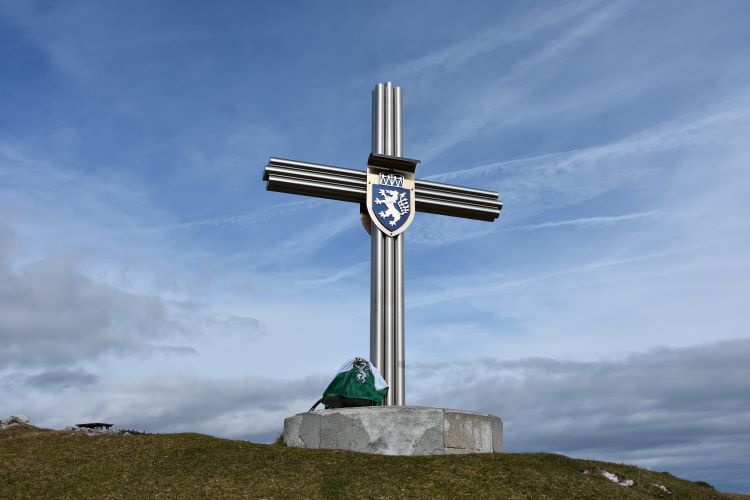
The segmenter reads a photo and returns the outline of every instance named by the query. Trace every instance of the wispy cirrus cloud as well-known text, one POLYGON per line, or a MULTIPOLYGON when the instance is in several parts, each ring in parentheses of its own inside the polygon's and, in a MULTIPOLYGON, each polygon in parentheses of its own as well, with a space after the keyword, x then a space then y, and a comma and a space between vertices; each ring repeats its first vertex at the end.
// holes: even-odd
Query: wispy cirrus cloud
POLYGON ((637 212, 628 214, 608 216, 582 217, 574 219, 553 221, 540 223, 506 227, 502 231, 531 231, 541 229, 556 228, 568 226, 587 226, 608 225, 620 222, 630 221, 654 217, 659 215, 663 212, 655 211, 649 211, 645 212, 637 212))
POLYGON ((443 121, 449 125, 440 132, 414 146, 417 156, 423 161, 430 161, 457 145, 465 142, 491 123, 497 123, 499 117, 512 115, 517 109, 518 105, 535 86, 554 77, 555 73, 564 62, 567 55, 583 43, 611 25, 633 5, 629 1, 609 2, 597 8, 590 9, 583 18, 569 24, 557 35, 530 53, 523 55, 508 67, 503 69, 501 76, 476 88, 468 89, 452 103, 450 119, 443 121))
POLYGON ((522 19, 500 19, 472 35, 455 43, 399 64, 389 66, 387 72, 394 82, 424 77, 424 73, 431 70, 443 72, 447 69, 457 70, 466 63, 479 57, 485 56, 505 46, 531 39, 539 35, 539 33, 570 21, 576 20, 602 3, 597 0, 566 3, 524 14, 522 19))
POLYGON ((308 278, 297 281, 296 284, 300 286, 317 286, 335 283, 353 276, 360 276, 369 272, 370 266, 370 261, 366 262, 361 262, 323 277, 312 278, 308 278))
POLYGON ((130 230, 125 232, 155 232, 175 230, 186 230, 200 228, 212 228, 224 226, 238 226, 261 223, 265 222, 278 217, 302 213, 316 208, 327 202, 322 200, 310 199, 311 200, 296 201, 278 204, 268 207, 263 208, 251 213, 204 219, 193 220, 130 230))
MULTIPOLYGON (((684 156, 696 148, 716 150, 718 156, 750 157, 743 141, 750 128, 750 115, 747 111, 748 95, 740 94, 701 110, 697 110, 610 143, 562 152, 487 164, 429 176, 425 179, 441 182, 478 184, 499 191, 505 206, 498 221, 492 225, 470 224, 448 218, 430 218, 421 220, 410 235, 416 244, 435 246, 491 235, 499 232, 523 228, 527 230, 557 227, 563 225, 589 225, 644 220, 665 215, 669 210, 686 217, 688 212, 713 210, 718 204, 693 202, 673 207, 664 205, 664 201, 658 199, 645 207, 651 209, 618 216, 591 215, 563 221, 553 220, 520 224, 526 220, 570 206, 575 206, 614 190, 625 189, 645 179, 652 179, 654 183, 665 182, 663 173, 681 169, 687 171, 697 168, 684 156), (674 154, 674 164, 665 164, 662 154, 674 154)), ((721 196, 705 190, 700 197, 721 196)), ((734 189, 729 183, 724 189, 734 189)))
POLYGON ((546 273, 542 273, 515 279, 511 279, 505 275, 495 275, 489 276, 485 273, 474 276, 464 276, 461 282, 468 283, 473 285, 457 286, 448 281, 449 285, 442 289, 433 289, 429 292, 420 294, 407 300, 407 306, 412 307, 419 307, 432 306, 445 302, 453 302, 463 299, 480 296, 487 297, 502 290, 524 287, 536 282, 544 282, 557 277, 596 272, 608 268, 639 263, 647 261, 664 259, 682 254, 694 252, 711 246, 710 242, 703 245, 685 248, 681 247, 654 252, 628 256, 623 258, 598 260, 581 265, 546 273))
POLYGON ((743 131, 750 126, 750 115, 747 111, 748 95, 742 93, 732 98, 728 98, 697 111, 692 111, 681 116, 637 132, 618 141, 579 149, 525 158, 497 162, 429 176, 425 179, 443 182, 452 182, 483 177, 504 172, 540 170, 539 177, 555 174, 563 174, 571 170, 580 169, 591 163, 607 164, 607 162, 634 155, 641 155, 697 145, 742 146, 743 131))

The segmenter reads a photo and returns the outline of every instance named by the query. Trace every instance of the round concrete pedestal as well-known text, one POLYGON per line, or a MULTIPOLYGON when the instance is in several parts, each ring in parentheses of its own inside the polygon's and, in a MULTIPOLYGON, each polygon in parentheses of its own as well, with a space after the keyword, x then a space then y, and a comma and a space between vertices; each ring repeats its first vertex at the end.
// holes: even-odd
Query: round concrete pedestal
POLYGON ((502 421, 497 417, 486 414, 448 409, 408 406, 344 408, 301 413, 285 419, 283 439, 287 446, 315 449, 335 449, 387 455, 434 455, 472 453, 498 453, 502 451, 502 421))

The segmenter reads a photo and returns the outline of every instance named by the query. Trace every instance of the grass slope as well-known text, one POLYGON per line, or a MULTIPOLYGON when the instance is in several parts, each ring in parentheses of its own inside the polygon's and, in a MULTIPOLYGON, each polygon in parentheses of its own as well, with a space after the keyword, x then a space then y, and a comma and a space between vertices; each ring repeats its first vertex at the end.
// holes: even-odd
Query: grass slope
POLYGON ((69 431, 52 431, 26 426, 0 431, 0 498, 96 497, 119 498, 138 498, 158 496, 182 497, 269 498, 426 498, 430 497, 515 498, 733 498, 713 490, 710 486, 679 479, 667 473, 652 472, 626 465, 573 459, 553 454, 511 454, 416 457, 389 457, 338 451, 294 449, 279 445, 265 445, 221 439, 199 434, 89 436, 69 431), (635 481, 634 487, 622 487, 601 476, 601 469, 635 481), (651 483, 665 485, 673 494, 665 493, 651 483))

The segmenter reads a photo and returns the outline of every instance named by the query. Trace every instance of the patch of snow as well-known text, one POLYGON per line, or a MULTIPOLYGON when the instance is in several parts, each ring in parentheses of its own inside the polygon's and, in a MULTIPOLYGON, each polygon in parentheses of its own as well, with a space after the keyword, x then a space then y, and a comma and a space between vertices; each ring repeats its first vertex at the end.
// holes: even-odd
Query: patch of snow
POLYGON ((608 471, 603 471, 602 474, 605 477, 610 480, 614 482, 619 482, 619 479, 617 475, 612 473, 606 472, 608 471))
POLYGON ((635 484, 633 480, 625 480, 621 481, 619 477, 616 474, 605 471, 602 471, 602 475, 611 481, 621 486, 627 487, 631 487, 635 484))
POLYGON ((651 485, 660 489, 666 493, 670 495, 673 493, 667 488, 663 485, 655 483, 651 483, 651 485))
POLYGON ((14 427, 20 424, 26 424, 30 421, 30 417, 22 415, 15 416, 11 416, 7 419, 0 420, 0 430, 2 430, 14 427))
POLYGON ((107 435, 132 435, 129 431, 125 429, 121 429, 113 427, 106 428, 104 427, 88 428, 84 428, 76 426, 69 426, 64 429, 68 431, 78 432, 82 433, 88 436, 107 435))

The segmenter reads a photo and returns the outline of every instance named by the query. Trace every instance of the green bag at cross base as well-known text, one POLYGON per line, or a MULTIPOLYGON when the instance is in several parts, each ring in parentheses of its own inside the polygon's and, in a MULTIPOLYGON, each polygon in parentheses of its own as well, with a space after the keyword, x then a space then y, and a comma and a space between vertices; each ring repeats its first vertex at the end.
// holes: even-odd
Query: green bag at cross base
POLYGON ((362 358, 356 357, 346 363, 341 367, 333 380, 324 391, 322 400, 326 409, 333 408, 365 406, 381 406, 388 393, 389 386, 370 361, 362 358))

